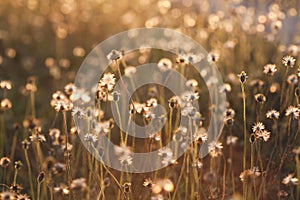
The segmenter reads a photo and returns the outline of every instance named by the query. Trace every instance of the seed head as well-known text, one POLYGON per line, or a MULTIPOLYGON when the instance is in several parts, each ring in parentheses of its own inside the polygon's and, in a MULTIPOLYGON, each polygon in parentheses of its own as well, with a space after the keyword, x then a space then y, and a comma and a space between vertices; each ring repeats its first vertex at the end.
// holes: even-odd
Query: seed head
POLYGON ((261 104, 265 102, 266 102, 266 98, 265 95, 258 93, 260 94, 256 94, 255 97, 255 99, 257 103, 261 103, 261 104))
POLYGON ((15 169, 20 170, 20 169, 23 165, 24 164, 20 161, 16 161, 14 164, 16 165, 14 165, 15 169))
POLYGON ((23 149, 27 150, 27 148, 28 150, 31 143, 26 139, 22 141, 22 145, 23 149))
POLYGON ((275 76, 273 75, 277 72, 277 68, 275 64, 268 64, 264 66, 263 74, 264 72, 265 74, 271 76, 275 76))
POLYGON ((12 88, 12 82, 7 80, 4 80, 0 81, 0 88, 4 90, 11 90, 12 88))
POLYGON ((224 120, 225 125, 230 126, 232 126, 234 122, 234 119, 231 117, 226 117, 224 120))
POLYGON ((280 114, 277 110, 271 109, 273 110, 269 110, 266 114, 266 117, 270 119, 278 119, 280 115, 280 114))
POLYGON ((110 178, 106 177, 105 177, 103 181, 103 183, 105 187, 109 187, 110 183, 110 178))
POLYGON ((37 179, 38 183, 42 183, 44 181, 45 177, 45 172, 41 171, 43 172, 40 172, 37 179))
POLYGON ((131 183, 127 182, 126 182, 122 185, 124 193, 129 193, 130 191, 131 183))
POLYGON ((246 80, 248 77, 246 73, 246 72, 243 71, 239 74, 238 75, 240 82, 240 83, 244 84, 246 81, 246 80))
POLYGON ((0 160, 0 166, 4 168, 8 167, 11 161, 10 160, 8 157, 2 157, 0 160))
POLYGON ((121 94, 119 92, 115 91, 111 93, 112 97, 112 99, 114 102, 118 102, 120 99, 121 94))
POLYGON ((284 66, 292 68, 294 67, 296 60, 295 58, 289 55, 288 55, 284 57, 283 56, 282 62, 284 66))
POLYGON ((83 190, 87 189, 86 179, 84 178, 77 178, 79 179, 74 179, 71 184, 70 189, 73 190, 78 190, 85 191, 83 190))
POLYGON ((107 59, 111 61, 118 61, 116 60, 122 59, 123 55, 121 54, 123 53, 117 50, 113 49, 107 56, 107 59))
POLYGON ((158 65, 157 65, 159 69, 163 72, 167 71, 171 69, 172 69, 172 67, 173 65, 171 60, 167 58, 161 58, 163 59, 159 60, 158 65))
POLYGON ((300 112, 298 107, 293 106, 289 106, 286 110, 285 116, 289 116, 293 118, 294 119, 298 119, 300 114, 299 112, 300 112))
POLYGON ((2 102, 0 104, 1 110, 5 111, 6 110, 10 110, 12 108, 12 104, 10 100, 6 98, 0 101, 2 102))

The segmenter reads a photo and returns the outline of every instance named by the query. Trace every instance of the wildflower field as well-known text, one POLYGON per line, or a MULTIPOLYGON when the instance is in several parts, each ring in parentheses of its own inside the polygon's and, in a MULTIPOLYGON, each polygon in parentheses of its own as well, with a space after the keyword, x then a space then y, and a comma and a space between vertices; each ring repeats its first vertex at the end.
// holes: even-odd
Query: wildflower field
POLYGON ((300 22, 300 0, 124 0, 0 0, 0 200, 199 200, 272 200, 277 199, 300 200, 300 22), (133 44, 135 40, 141 43, 132 51, 117 40, 120 32, 126 33, 126 43, 133 44), (101 58, 95 61, 89 58, 106 40, 106 51, 98 52, 101 58), (83 74, 89 60, 100 70, 83 74), (201 47, 201 53, 194 53, 192 43, 201 47), (147 32, 155 31, 157 39, 148 38, 147 32), (118 48, 108 42, 114 39, 119 44, 118 48), (155 160, 147 156, 156 151, 155 160), (149 45, 156 45, 163 48, 153 48, 149 45), (89 89, 82 86, 90 83, 89 89), (173 52, 167 50, 176 46, 173 52), (197 69, 198 64, 205 67, 197 69), (183 40, 175 39, 182 36, 183 40), (90 84, 96 78, 95 84, 90 84))

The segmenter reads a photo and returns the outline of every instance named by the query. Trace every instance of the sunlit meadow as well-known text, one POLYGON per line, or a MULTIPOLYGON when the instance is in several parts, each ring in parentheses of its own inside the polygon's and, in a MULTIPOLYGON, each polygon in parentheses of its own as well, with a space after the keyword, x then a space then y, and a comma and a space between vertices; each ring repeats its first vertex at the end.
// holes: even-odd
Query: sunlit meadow
POLYGON ((0 0, 0 200, 59 200, 63 199, 74 200, 132 200, 139 199, 164 200, 201 200, 216 199, 229 200, 300 199, 300 101, 300 0, 261 0, 74 0, 0 0), (187 35, 203 46, 208 52, 207 57, 179 51, 176 55, 156 50, 142 48, 129 54, 124 49, 112 49, 106 57, 111 63, 103 75, 99 74, 99 82, 93 91, 85 91, 75 86, 74 82, 77 71, 88 53, 99 43, 109 37, 122 31, 142 27, 156 27, 169 28, 187 35), (182 74, 187 80, 183 85, 189 89, 177 97, 166 88, 156 84, 149 84, 137 89, 131 98, 128 110, 120 110, 118 118, 123 116, 122 112, 128 112, 133 120, 142 126, 163 119, 165 123, 162 130, 144 139, 137 139, 120 130, 113 117, 109 106, 118 102, 122 96, 113 90, 122 75, 129 81, 138 66, 149 62, 156 63, 162 74, 172 69, 182 74), (216 106, 210 103, 208 89, 199 73, 193 69, 193 62, 204 58, 207 62, 216 64, 223 78, 224 84, 219 90, 227 95, 227 101, 223 128, 217 141, 207 143, 210 114, 216 106), (116 145, 113 153, 123 167, 131 167, 133 152, 147 152, 158 150, 165 168, 147 173, 136 173, 120 172, 95 159, 83 145, 79 133, 92 148, 101 146, 100 135, 108 136, 116 145), (164 146, 171 141, 184 146, 183 140, 190 137, 194 141, 177 161, 172 151, 164 146), (74 123, 74 116, 90 121, 92 115, 98 120, 90 122, 93 129, 87 133, 81 133, 74 123), (76 101, 95 102, 95 109, 82 109, 73 105, 76 101), (203 158, 198 157, 198 151, 202 144, 208 144, 209 155, 203 158), (160 103, 168 112, 162 116, 156 116, 151 112, 160 103), (180 117, 190 121, 189 126, 179 126, 180 117), (198 111, 192 104, 196 102, 201 106, 198 111), (95 99, 90 98, 92 92, 95 99))

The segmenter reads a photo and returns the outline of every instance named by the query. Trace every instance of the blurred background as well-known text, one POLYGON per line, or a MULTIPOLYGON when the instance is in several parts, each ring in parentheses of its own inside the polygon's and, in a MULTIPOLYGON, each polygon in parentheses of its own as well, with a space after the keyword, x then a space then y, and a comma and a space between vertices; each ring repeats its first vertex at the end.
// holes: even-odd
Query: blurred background
MULTIPOLYGON (((290 45, 299 45, 300 41, 299 31, 300 27, 298 13, 300 6, 299 0, 284 1, 260 0, 251 0, 247 1, 237 0, 214 0, 208 1, 184 0, 100 0, 0 0, 0 79, 10 79, 19 90, 15 90, 9 95, 21 98, 22 88, 28 76, 38 76, 37 109, 40 115, 48 114, 43 97, 49 99, 53 91, 62 87, 68 82, 73 81, 77 70, 84 58, 96 44, 121 31, 139 27, 161 27, 172 28, 190 36, 201 44, 209 51, 216 51, 220 57, 220 61, 218 65, 222 72, 239 72, 238 67, 244 65, 252 69, 269 62, 280 58, 277 52, 285 52, 290 45), (260 47, 262 43, 267 45, 260 47)), ((24 106, 20 102, 12 108, 19 114, 24 113, 24 106)))

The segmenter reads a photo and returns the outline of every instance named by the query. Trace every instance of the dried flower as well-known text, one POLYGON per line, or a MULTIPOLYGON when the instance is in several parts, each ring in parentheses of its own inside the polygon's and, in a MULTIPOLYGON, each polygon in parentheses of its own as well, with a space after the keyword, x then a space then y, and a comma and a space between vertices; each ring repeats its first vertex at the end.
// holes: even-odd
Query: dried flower
POLYGON ((74 91, 71 97, 72 101, 79 101, 79 100, 85 103, 86 103, 90 102, 91 98, 89 94, 89 92, 88 92, 84 89, 80 88, 76 88, 76 91, 74 91))
POLYGON ((298 82, 298 77, 294 74, 292 74, 288 76, 287 79, 287 83, 291 85, 296 85, 298 82))
POLYGON ((29 149, 29 147, 31 143, 26 139, 22 141, 22 145, 23 149, 26 149, 24 150, 29 149))
POLYGON ((82 108, 78 107, 74 107, 72 110, 72 114, 73 116, 78 118, 81 119, 85 117, 86 115, 86 113, 82 108))
POLYGON ((199 169, 203 167, 203 163, 198 159, 192 163, 192 167, 198 168, 199 169))
POLYGON ((52 173, 55 175, 64 173, 66 169, 66 165, 62 163, 55 163, 55 164, 52 168, 52 173))
POLYGON ((110 94, 112 95, 112 99, 114 102, 118 102, 120 98, 121 95, 122 94, 117 91, 114 91, 110 94))
POLYGON ((20 170, 23 165, 23 163, 19 160, 20 161, 15 161, 14 165, 15 169, 20 170))
POLYGON ((153 183, 151 179, 149 178, 148 178, 144 180, 143 185, 145 187, 150 187, 151 188, 153 183))
POLYGON ((258 138, 262 138, 265 142, 269 140, 270 136, 270 132, 266 130, 262 130, 262 131, 255 132, 256 137, 258 138))
POLYGON ((10 160, 8 157, 2 157, 0 160, 0 166, 4 168, 8 167, 11 161, 10 160))
POLYGON ((117 50, 113 49, 107 56, 107 59, 111 61, 118 61, 116 60, 122 59, 123 55, 121 54, 123 53, 117 50))
POLYGON ((227 145, 232 145, 236 144, 237 140, 238 142, 238 137, 234 136, 228 136, 226 142, 227 145))
POLYGON ((230 92, 231 92, 232 89, 230 84, 229 83, 225 83, 220 87, 219 91, 222 92, 227 92, 225 93, 230 92))
POLYGON ((104 91, 112 91, 116 83, 115 75, 110 73, 105 73, 101 79, 100 80, 98 84, 99 88, 104 89, 104 91))
POLYGON ((265 95, 258 93, 260 94, 256 94, 255 97, 255 99, 257 103, 262 103, 266 102, 266 98, 265 95))
POLYGON ((191 89, 195 90, 198 85, 198 82, 194 79, 189 79, 191 80, 187 80, 185 84, 186 86, 187 87, 191 89))
POLYGON ((95 135, 91 133, 87 133, 84 137, 84 140, 87 142, 91 143, 95 143, 98 139, 99 138, 95 135))
POLYGON ((270 119, 278 119, 280 115, 280 114, 277 110, 271 109, 273 110, 269 110, 266 114, 266 117, 270 119))
POLYGON ((241 73, 237 75, 239 77, 240 83, 244 84, 246 81, 246 80, 248 77, 246 73, 247 72, 242 71, 241 73))
POLYGON ((258 168, 259 167, 253 167, 252 169, 248 169, 244 171, 240 174, 240 178, 242 182, 247 181, 250 179, 254 179, 260 176, 261 174, 258 168))
POLYGON ((131 183, 127 182, 126 182, 122 185, 124 193, 129 193, 130 191, 131 183))
POLYGON ((193 140, 197 141, 199 140, 203 143, 207 141, 208 140, 208 136, 207 132, 205 128, 202 127, 198 129, 193 135, 193 140))
POLYGON ((283 56, 282 62, 284 65, 284 66, 292 68, 294 67, 296 60, 295 58, 289 55, 288 55, 284 57, 283 56))
POLYGON ((253 133, 257 132, 262 131, 265 129, 265 125, 261 122, 257 122, 253 125, 252 129, 253 133))
POLYGON ((124 76, 131 77, 133 77, 131 76, 135 74, 137 70, 136 71, 136 67, 130 66, 129 66, 125 68, 124 71, 124 76))
POLYGON ((207 61, 210 63, 214 63, 218 61, 220 57, 219 53, 215 52, 210 52, 207 56, 207 61))
POLYGON ((181 102, 183 103, 182 108, 185 104, 186 106, 186 103, 190 103, 195 101, 199 99, 199 95, 198 92, 188 91, 184 92, 183 93, 181 96, 182 101, 181 102))
POLYGON ((46 141, 46 137, 44 135, 37 131, 34 131, 29 137, 30 141, 47 142, 46 141))
POLYGON ((76 85, 75 87, 74 83, 67 83, 69 84, 65 85, 64 90, 66 94, 70 96, 70 94, 71 96, 76 89, 76 85))
POLYGON ((3 109, 3 111, 6 110, 10 110, 12 108, 12 104, 10 100, 6 98, 2 100, 1 101, 0 106, 2 111, 3 109))
POLYGON ((25 84, 25 89, 29 92, 35 92, 37 91, 36 82, 36 77, 32 76, 30 77, 28 77, 26 85, 25 84))
POLYGON ((11 90, 12 88, 12 82, 8 80, 4 80, 0 81, 0 88, 4 90, 11 90))
POLYGON ((167 71, 171 69, 172 69, 172 67, 173 65, 171 60, 167 58, 164 58, 160 59, 157 65, 159 69, 163 72, 167 71))
POLYGON ((132 152, 130 148, 124 144, 123 143, 119 146, 114 145, 116 146, 114 146, 115 153, 118 157, 119 161, 120 161, 121 165, 127 166, 132 164, 132 152))
POLYGON ((169 107, 172 108, 178 108, 180 105, 180 98, 178 96, 174 96, 170 98, 169 101, 169 107))
POLYGON ((168 179, 160 179, 158 180, 153 183, 151 188, 153 193, 156 194, 158 194, 162 192, 163 191, 168 192, 172 192, 174 189, 174 185, 172 181, 168 179))
POLYGON ((213 157, 217 157, 221 155, 222 155, 222 151, 223 147, 221 142, 215 141, 213 141, 208 144, 208 148, 209 154, 213 157))
POLYGON ((31 200, 31 198, 26 194, 18 194, 17 197, 18 200, 31 200))
POLYGON ((225 117, 229 117, 234 118, 235 116, 235 112, 232 108, 228 108, 227 110, 226 108, 225 115, 224 113, 225 117))
POLYGON ((110 179, 107 177, 105 177, 103 181, 104 186, 107 187, 110 185, 110 179))
POLYGON ((72 180, 70 187, 71 190, 81 190, 81 191, 86 189, 87 188, 86 179, 84 178, 78 178, 80 179, 76 179, 72 180))
POLYGON ((275 76, 273 75, 277 72, 277 68, 275 64, 268 64, 264 66, 263 74, 264 72, 265 74, 271 76, 275 76))
POLYGON ((289 116, 293 118, 294 119, 298 119, 299 117, 299 113, 300 115, 299 110, 299 108, 293 106, 289 106, 286 110, 285 116, 289 116))
POLYGON ((16 195, 14 193, 6 191, 4 191, 0 193, 0 199, 3 200, 1 199, 6 200, 17 200, 16 195))
POLYGON ((162 158, 161 163, 165 166, 166 166, 170 164, 173 164, 175 161, 173 157, 173 153, 171 149, 167 147, 164 147, 160 149, 159 148, 158 155, 162 158))
POLYGON ((224 122, 226 126, 232 126, 234 122, 234 119, 231 117, 225 117, 224 122))
POLYGON ((41 184, 45 179, 45 171, 44 173, 43 171, 39 173, 37 179, 38 183, 41 184))
POLYGON ((289 184, 293 185, 297 185, 299 180, 295 177, 294 178, 294 174, 290 174, 286 176, 282 181, 283 184, 285 185, 289 185, 289 184))

